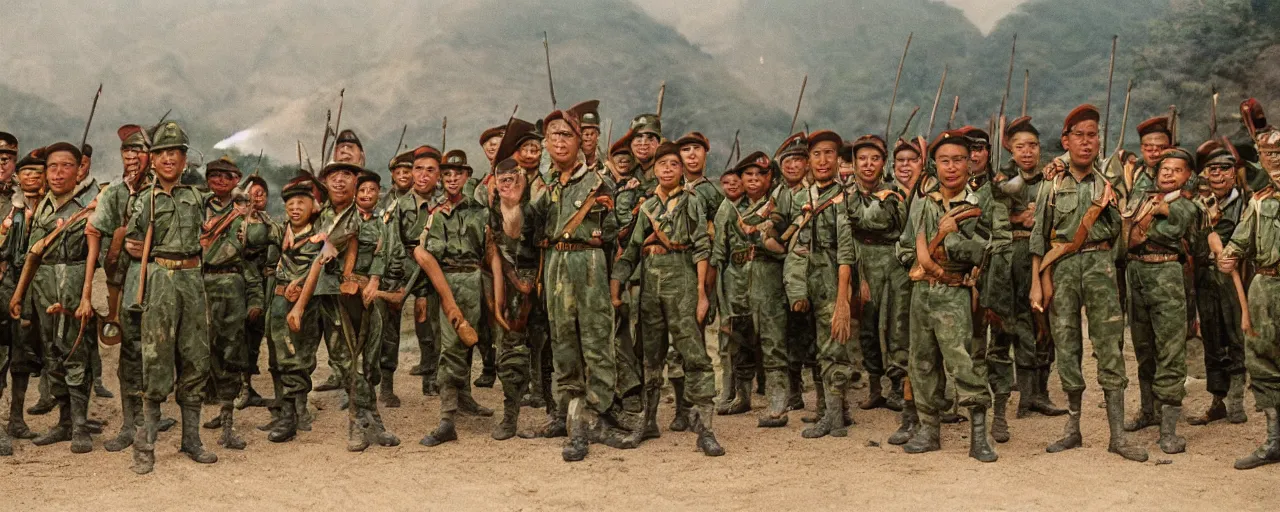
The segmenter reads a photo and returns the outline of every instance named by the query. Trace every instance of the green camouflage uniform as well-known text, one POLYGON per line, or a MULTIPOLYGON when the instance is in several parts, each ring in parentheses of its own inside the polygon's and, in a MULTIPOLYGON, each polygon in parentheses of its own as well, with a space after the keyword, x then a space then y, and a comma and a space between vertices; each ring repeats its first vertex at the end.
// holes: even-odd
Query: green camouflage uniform
MULTIPOLYGON (((527 197, 520 204, 522 220, 520 235, 514 239, 503 230, 503 214, 497 200, 490 210, 489 221, 489 231, 492 235, 496 250, 504 268, 509 270, 504 277, 506 303, 494 306, 501 308, 509 324, 521 322, 520 310, 527 308, 523 329, 503 331, 498 339, 497 362, 498 376, 502 384, 504 403, 513 400, 518 404, 523 397, 531 379, 530 356, 532 339, 546 340, 546 317, 542 299, 537 295, 536 290, 526 295, 521 293, 512 280, 513 276, 536 287, 540 252, 535 244, 541 222, 534 217, 527 197)), ((536 343, 540 349, 544 341, 536 343)))
MULTIPOLYGON (((400 197, 394 215, 400 239, 403 245, 404 263, 403 267, 406 271, 406 275, 411 274, 408 269, 417 268, 417 262, 412 258, 412 253, 425 238, 425 230, 431 211, 442 202, 442 195, 438 188, 427 198, 423 198, 413 191, 400 197)), ((408 295, 428 300, 427 322, 415 322, 415 331, 424 372, 423 377, 424 390, 428 387, 434 388, 437 378, 439 346, 437 342, 435 310, 438 306, 436 295, 424 275, 410 283, 405 283, 411 287, 406 290, 408 295)), ((394 346, 384 346, 383 353, 382 370, 392 372, 398 367, 399 334, 397 329, 394 346)), ((406 307, 412 308, 414 303, 406 301, 406 307)))
POLYGON ((1274 409, 1280 406, 1280 330, 1277 325, 1280 314, 1280 277, 1276 277, 1280 264, 1280 198, 1273 196, 1259 199, 1256 194, 1249 201, 1223 256, 1241 257, 1241 262, 1253 262, 1256 273, 1248 289, 1248 306, 1255 334, 1245 334, 1245 362, 1257 405, 1260 409, 1274 409))
MULTIPOLYGON (((900 237, 906 222, 905 200, 901 191, 883 184, 878 190, 864 190, 859 186, 851 187, 846 194, 846 207, 849 212, 853 237, 857 251, 859 268, 857 274, 869 287, 870 299, 862 308, 859 337, 865 367, 874 381, 887 374, 896 383, 907 373, 909 332, 911 284, 906 271, 896 256, 895 244, 900 237)), ((858 293, 855 287, 851 293, 858 293)))
POLYGON ((247 350, 248 375, 260 374, 258 362, 265 337, 267 312, 273 297, 276 280, 275 272, 279 261, 283 232, 282 227, 274 222, 266 212, 259 211, 248 214, 245 232, 245 251, 243 257, 247 272, 253 273, 258 284, 259 293, 249 295, 246 307, 247 312, 259 307, 263 313, 255 320, 246 320, 245 334, 247 350))
MULTIPOLYGON (((7 308, 21 274, 29 243, 33 205, 26 204, 29 200, 19 191, 12 196, 0 193, 0 230, 0 299, 7 308)), ((3 373, 7 371, 12 376, 39 374, 43 366, 43 345, 30 328, 23 328, 19 319, 12 319, 6 312, 0 316, 0 332, 5 337, 0 343, 0 384, 3 380, 3 373)), ((30 303, 32 294, 28 293, 23 303, 22 319, 30 319, 34 313, 30 303)), ((21 419, 21 403, 10 414, 11 418, 21 419)))
MULTIPOLYGON (((96 315, 86 323, 82 340, 82 344, 86 345, 89 351, 89 364, 93 383, 100 384, 102 380, 102 364, 98 341, 98 318, 96 315)), ((96 179, 90 176, 78 184, 73 193, 76 200, 82 204, 87 205, 95 199, 104 187, 98 183, 96 179)), ((87 273, 92 281, 93 269, 87 273)), ((101 249, 99 254, 105 254, 105 249, 101 249)))
MULTIPOLYGON (((433 212, 430 219, 425 248, 439 263, 457 305, 467 322, 474 326, 480 325, 482 295, 480 265, 484 258, 486 230, 489 221, 487 207, 465 196, 456 204, 446 202, 433 212)), ((471 366, 467 363, 469 349, 459 338, 442 307, 433 312, 437 317, 440 351, 438 381, 441 391, 441 418, 451 418, 458 409, 458 394, 460 389, 469 387, 471 366)))
MULTIPOLYGON (((990 261, 985 267, 977 286, 979 293, 981 316, 975 318, 974 336, 980 339, 975 342, 990 344, 986 352, 988 377, 992 392, 996 395, 1009 395, 1012 389, 1013 373, 1013 349, 1016 339, 1005 331, 1005 322, 1013 319, 1016 313, 1016 302, 1027 302, 1026 295, 1018 296, 1012 284, 1013 237, 1010 217, 1013 199, 998 188, 998 183, 991 180, 985 180, 979 187, 973 187, 978 206, 982 211, 980 222, 990 237, 990 261), (991 330, 990 340, 986 339, 988 323, 991 330), (992 318, 999 321, 989 322, 992 318)), ((1006 177, 1005 170, 1000 170, 1001 175, 1006 177)))
POLYGON ((617 219, 604 205, 594 205, 583 222, 570 232, 564 232, 567 224, 584 202, 612 196, 612 190, 600 175, 588 171, 585 165, 578 165, 564 185, 556 178, 533 204, 534 213, 546 219, 542 234, 551 244, 545 252, 544 284, 550 325, 556 401, 563 410, 573 398, 585 398, 588 405, 598 413, 605 413, 614 401, 616 377, 615 351, 611 339, 614 312, 609 296, 608 257, 601 248, 616 241, 617 219))
MULTIPOLYGON (((269 366, 274 376, 278 374, 276 399, 293 401, 308 394, 312 388, 312 372, 316 366, 316 354, 321 338, 319 307, 317 301, 309 301, 301 319, 299 332, 294 333, 289 328, 285 319, 294 306, 284 295, 273 291, 266 326, 268 341, 269 366)), ((315 233, 315 224, 310 224, 306 229, 296 233, 287 228, 283 234, 282 251, 275 273, 277 288, 293 283, 301 287, 305 281, 313 261, 318 257, 323 246, 323 239, 315 233)))
POLYGON ((364 308, 358 292, 353 296, 341 295, 339 290, 347 247, 359 232, 361 223, 353 201, 340 213, 332 203, 325 203, 315 223, 327 236, 327 240, 337 252, 338 256, 326 264, 319 277, 313 297, 319 307, 322 333, 328 355, 328 363, 337 381, 346 385, 350 380, 354 362, 352 352, 358 340, 364 308))
POLYGON ((353 406, 358 411, 376 411, 376 396, 374 391, 381 380, 381 359, 383 323, 387 315, 386 301, 378 298, 365 307, 362 297, 364 287, 372 277, 377 276, 379 280, 379 289, 385 292, 392 283, 383 284, 382 280, 388 273, 388 266, 399 265, 401 260, 394 239, 389 239, 389 231, 386 221, 387 217, 357 209, 354 213, 358 226, 356 234, 357 251, 352 273, 359 286, 354 295, 340 295, 340 301, 347 309, 349 315, 361 315, 350 319, 354 335, 350 349, 352 354, 351 368, 354 373, 349 384, 353 406), (394 263, 390 262, 394 256, 398 260, 394 263))
MULTIPOLYGON (((702 208, 707 217, 705 223, 708 233, 708 237, 714 237, 713 227, 716 213, 724 197, 716 185, 704 175, 693 181, 684 183, 684 190, 695 194, 702 203, 702 208)), ((673 344, 668 351, 666 368, 668 377, 674 379, 684 378, 683 362, 677 348, 673 344)), ((718 301, 716 296, 713 294, 708 296, 711 305, 703 324, 707 325, 712 324, 718 311, 718 301)))
POLYGON ((1241 218, 1244 208, 1248 201, 1239 188, 1233 188, 1226 197, 1219 199, 1217 206, 1221 216, 1209 229, 1202 229, 1192 246, 1195 265, 1195 281, 1198 309, 1205 354, 1206 380, 1206 390, 1217 396, 1228 395, 1232 376, 1244 376, 1244 336, 1240 326, 1241 308, 1231 275, 1218 272, 1206 244, 1209 232, 1216 232, 1225 243, 1230 240, 1241 218))
MULTIPOLYGON (((256 363, 250 361, 245 329, 249 304, 256 304, 259 308, 263 302, 261 276, 247 265, 245 258, 248 224, 243 216, 237 216, 223 233, 211 241, 204 251, 204 285, 209 306, 211 369, 215 392, 219 401, 232 402, 239 393, 243 375, 256 363)), ((227 215, 237 215, 235 202, 220 204, 216 197, 208 196, 204 203, 205 222, 218 223, 227 215)))
MULTIPOLYGON (((786 315, 786 336, 788 360, 788 373, 792 392, 798 396, 803 389, 802 371, 805 367, 812 369, 815 387, 820 387, 821 376, 817 361, 816 333, 814 331, 813 311, 793 312, 788 304, 786 315)), ((784 219, 785 224, 778 224, 782 226, 788 224, 801 213, 798 208, 793 208, 795 192, 805 190, 805 185, 799 184, 791 189, 783 182, 774 188, 771 196, 776 204, 775 212, 784 219)), ((779 226, 780 231, 786 229, 779 226)))
MULTIPOLYGON (((1005 375, 997 360, 1005 354, 1000 347, 1013 346, 1014 364, 1019 372, 1047 372, 1054 358, 1052 342, 1037 347, 1038 327, 1033 318, 1029 300, 1031 281, 1031 254, 1029 248, 1032 228, 1020 225, 1010 225, 1012 242, 1010 251, 992 254, 990 267, 985 273, 988 281, 993 283, 994 290, 1007 289, 1012 295, 1012 315, 1002 317, 1002 325, 993 334, 993 351, 1002 352, 999 356, 989 354, 990 370, 993 379, 992 386, 995 393, 1002 392, 1004 384, 995 381, 995 377, 1005 375), (994 277, 1002 274, 1006 258, 1009 271, 1007 279, 994 277)), ((1023 214, 1035 202, 1042 187, 1046 182, 1037 168, 1029 172, 1024 172, 1011 162, 998 170, 1006 180, 1020 176, 1025 185, 1009 195, 1009 215, 1023 214)))
MULTIPOLYGON (((616 357, 616 371, 617 393, 627 411, 639 413, 643 406, 643 346, 638 341, 637 322, 639 307, 638 301, 639 285, 638 276, 633 275, 626 279, 621 280, 623 305, 615 311, 615 330, 613 341, 616 357)), ((615 216, 619 232, 619 243, 608 248, 609 257, 613 258, 621 252, 634 227, 639 206, 643 203, 648 193, 643 187, 641 179, 634 177, 623 177, 622 183, 615 183, 613 176, 606 173, 604 178, 606 182, 614 187, 615 216)))
MULTIPOLYGON (((980 219, 971 218, 959 223, 959 231, 947 235, 933 257, 936 263, 957 281, 949 283, 935 282, 927 279, 914 282, 911 297, 911 310, 917 312, 910 317, 910 357, 909 372, 916 407, 922 424, 937 428, 944 405, 941 399, 947 373, 954 377, 959 406, 986 408, 992 399, 987 386, 985 344, 973 336, 972 283, 963 278, 983 263, 988 240, 980 219)), ((897 248, 898 260, 908 269, 917 264, 916 256, 917 233, 923 233, 926 240, 932 240, 945 213, 962 206, 978 206, 978 197, 968 189, 952 201, 945 200, 937 190, 913 201, 906 228, 902 233, 897 248)))

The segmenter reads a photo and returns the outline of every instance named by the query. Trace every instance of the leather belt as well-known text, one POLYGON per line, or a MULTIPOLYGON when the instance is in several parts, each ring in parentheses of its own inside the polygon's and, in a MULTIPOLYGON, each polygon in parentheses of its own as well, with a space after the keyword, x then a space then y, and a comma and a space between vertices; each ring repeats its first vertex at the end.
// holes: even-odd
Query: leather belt
POLYGON ((1107 251, 1112 249, 1112 243, 1109 241, 1102 241, 1098 242, 1091 242, 1084 244, 1078 252, 1083 253, 1101 251, 1107 251))
POLYGON ((937 277, 931 276, 927 276, 917 280, 920 282, 927 282, 932 285, 937 285, 939 284, 952 287, 972 287, 974 283, 970 282, 967 274, 952 272, 944 272, 941 276, 937 277))
POLYGON ((442 272, 447 273, 462 273, 480 270, 479 264, 470 265, 464 264, 462 265, 442 265, 441 268, 442 272))
POLYGON ((1030 239, 1032 232, 1028 230, 1013 230, 1011 233, 1013 239, 1017 240, 1022 239, 1030 239))
POLYGON ((1255 270, 1255 274, 1270 277, 1275 277, 1280 276, 1280 266, 1272 266, 1274 267, 1259 268, 1255 270))
POLYGON ((160 257, 152 258, 155 264, 168 270, 179 270, 201 268, 201 257, 195 256, 181 259, 172 259, 160 257))
POLYGON ((878 237, 866 235, 860 235, 855 238, 860 242, 867 245, 874 245, 878 246, 893 245, 897 243, 897 240, 893 239, 886 239, 878 237))
POLYGON ((1153 253, 1149 254, 1127 254, 1125 258, 1129 261, 1135 261, 1147 263, 1162 263, 1179 261, 1181 255, 1169 253, 1153 253))
POLYGON ((688 250, 688 245, 676 245, 669 248, 660 244, 651 244, 646 246, 642 247, 641 251, 643 256, 658 255, 664 255, 684 252, 688 250))
POLYGON ((236 265, 224 266, 210 266, 206 265, 203 268, 205 274, 241 274, 243 270, 242 267, 236 265))
POLYGON ((586 251, 600 248, 586 243, 566 242, 558 242, 551 246, 553 249, 559 252, 567 252, 586 251))
POLYGON ((755 259, 756 246, 750 246, 748 249, 731 253, 730 258, 731 262, 736 265, 743 265, 755 259))

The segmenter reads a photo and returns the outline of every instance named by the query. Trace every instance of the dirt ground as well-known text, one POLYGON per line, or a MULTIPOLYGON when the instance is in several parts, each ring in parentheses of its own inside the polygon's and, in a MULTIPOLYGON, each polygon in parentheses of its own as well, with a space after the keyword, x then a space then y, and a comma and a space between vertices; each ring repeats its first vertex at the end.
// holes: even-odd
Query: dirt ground
MULTIPOLYGON (((216 446, 217 431, 203 431, 204 443, 221 457, 217 465, 197 465, 178 452, 178 429, 159 435, 155 473, 140 477, 130 472, 130 452, 106 453, 99 436, 92 454, 72 455, 66 443, 40 448, 18 441, 14 457, 0 458, 0 510, 274 510, 285 509, 330 510, 359 508, 367 510, 844 510, 862 508, 885 510, 1254 510, 1273 509, 1280 494, 1280 465, 1241 473, 1230 465, 1260 442, 1265 431, 1249 397, 1250 422, 1242 425, 1179 426, 1188 441, 1187 453, 1170 456, 1159 452, 1154 427, 1134 436, 1151 450, 1151 461, 1140 465, 1106 452, 1107 432, 1092 360, 1085 360, 1088 383, 1083 416, 1084 447, 1051 456, 1043 448, 1060 436, 1064 418, 1011 419, 1012 441, 998 446, 1000 461, 984 465, 967 457, 968 424, 944 425, 942 452, 911 456, 885 442, 899 420, 890 410, 856 411, 856 424, 848 438, 801 439, 800 414, 792 413, 789 426, 773 430, 757 429, 755 414, 715 418, 716 432, 728 455, 707 459, 696 451, 694 434, 665 431, 673 410, 666 403, 660 413, 663 436, 635 450, 621 451, 594 444, 586 461, 569 465, 560 460, 561 439, 493 441, 488 435, 499 418, 460 418, 459 441, 430 449, 416 442, 436 424, 438 401, 420 395, 420 380, 406 374, 419 357, 408 328, 396 387, 404 406, 382 411, 388 428, 403 439, 401 447, 372 447, 362 453, 345 452, 345 413, 336 410, 334 393, 312 393, 312 404, 320 408, 312 432, 301 432, 295 442, 273 444, 255 427, 269 420, 267 409, 253 408, 237 414, 237 428, 250 445, 242 452, 216 446)), ((119 399, 93 398, 90 416, 108 420, 107 435, 114 435, 120 423, 119 399)), ((1203 380, 1188 381, 1187 412, 1199 412, 1209 402, 1203 380)), ((107 386, 115 391, 117 348, 102 348, 107 386)), ((474 390, 477 400, 500 409, 500 387, 474 390)), ((44 432, 56 419, 56 414, 28 418, 33 429, 44 432)), ((542 411, 525 408, 521 417, 522 428, 543 421, 542 411)), ((1050 381, 1055 402, 1065 404, 1056 376, 1050 381)), ((1136 366, 1128 348, 1131 389, 1136 389, 1136 366)), ((268 376, 255 380, 256 389, 270 391, 268 376)), ((317 382, 330 371, 322 360, 316 373, 317 382)), ((1193 348, 1188 358, 1195 368, 1201 355, 1193 348)), ((1137 407, 1136 390, 1128 396, 1130 411, 1137 407)), ((177 417, 176 405, 169 402, 165 414, 177 417)), ((812 390, 805 397, 811 411, 815 404, 812 390)), ((204 407, 206 419, 217 407, 204 407)), ((35 401, 34 384, 27 404, 35 401)))

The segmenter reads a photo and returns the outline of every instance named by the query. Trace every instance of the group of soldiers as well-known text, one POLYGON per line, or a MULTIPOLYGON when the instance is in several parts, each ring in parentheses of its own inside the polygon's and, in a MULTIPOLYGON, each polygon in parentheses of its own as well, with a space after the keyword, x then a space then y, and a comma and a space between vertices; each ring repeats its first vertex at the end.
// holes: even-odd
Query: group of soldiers
POLYGON ((713 417, 751 412, 753 394, 765 395, 759 428, 784 428, 792 410, 804 410, 804 375, 810 373, 818 401, 802 437, 848 436, 855 410, 888 409, 901 413, 901 425, 887 440, 909 454, 941 450, 940 424, 969 422, 969 456, 990 463, 1011 435, 1007 409, 1013 391, 1019 394, 1015 415, 1067 416, 1063 436, 1046 447, 1050 453, 1081 447, 1083 328, 1088 327, 1110 433, 1108 450, 1135 462, 1149 455, 1125 433, 1158 425, 1162 452, 1182 453, 1187 441, 1177 434, 1185 394, 1187 338, 1202 337, 1212 405, 1187 423, 1244 422, 1245 369, 1268 429, 1265 443, 1235 464, 1242 469, 1280 461, 1280 277, 1280 131, 1268 124, 1256 100, 1240 108, 1253 147, 1211 139, 1192 151, 1176 145, 1172 118, 1158 116, 1138 125, 1141 153, 1100 154, 1099 109, 1084 104, 1067 114, 1060 136, 1064 154, 1042 161, 1041 132, 1027 116, 1003 124, 996 134, 970 126, 891 143, 874 134, 848 140, 828 129, 793 134, 772 154, 752 151, 712 182, 706 174, 711 141, 698 131, 667 139, 657 114, 638 115, 620 140, 602 141, 598 101, 586 101, 532 123, 515 117, 479 136, 487 160, 478 174, 463 151, 423 145, 390 159, 390 187, 369 167, 356 132, 343 129, 318 173, 305 168, 279 190, 285 218, 267 215, 271 183, 223 158, 204 165, 202 184, 187 179, 189 138, 177 122, 119 127, 122 179, 102 187, 89 177, 92 147, 62 142, 22 153, 14 136, 0 132, 0 273, 7 305, 3 362, 11 388, 8 423, 0 434, 0 455, 11 455, 15 438, 40 446, 69 441, 72 453, 90 452, 102 425, 87 417, 100 344, 120 346, 118 371, 123 421, 105 450, 133 449, 134 472, 152 472, 157 433, 178 423, 160 413, 171 394, 181 410, 181 451, 200 464, 218 460, 201 442, 201 405, 216 402, 219 414, 205 423, 226 449, 245 449, 234 412, 249 406, 269 406, 268 441, 286 443, 310 428, 309 392, 335 390, 348 417, 348 450, 400 444, 383 423, 379 407, 400 407, 393 385, 400 349, 401 308, 412 306, 424 395, 440 398, 439 423, 419 441, 429 447, 457 440, 456 415, 494 416, 472 398, 472 388, 501 384, 504 407, 491 437, 564 437, 563 460, 582 461, 592 442, 627 450, 659 436, 658 409, 664 384, 670 380, 676 403, 669 431, 693 431, 705 456, 725 454, 713 431, 713 417), (1125 422, 1123 335, 1127 322, 1139 365, 1140 412, 1125 422), (251 386, 264 342, 274 393, 266 400, 251 386), (25 424, 24 413, 59 411, 58 424, 39 437, 25 424), (29 380, 38 374, 51 406, 24 412, 29 380), (1048 399, 1050 369, 1055 360, 1068 403, 1064 410, 1048 399), (521 407, 544 408, 547 420, 531 431, 517 429, 521 407), (93 277, 99 268, 106 275, 108 313, 95 311, 93 277), (703 333, 718 324, 719 386, 703 333), (328 381, 312 385, 322 341, 331 371, 328 381), (474 383, 470 376, 477 353, 484 369, 474 383), (1241 155, 1256 148, 1257 163, 1241 155))

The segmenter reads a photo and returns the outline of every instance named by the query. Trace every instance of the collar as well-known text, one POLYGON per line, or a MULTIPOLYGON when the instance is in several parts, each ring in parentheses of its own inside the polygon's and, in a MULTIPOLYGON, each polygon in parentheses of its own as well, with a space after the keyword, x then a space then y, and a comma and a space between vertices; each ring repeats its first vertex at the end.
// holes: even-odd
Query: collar
POLYGON ((671 199, 680 197, 682 194, 686 193, 685 189, 681 187, 677 187, 669 196, 663 196, 660 192, 662 186, 656 186, 653 191, 653 195, 657 197, 665 203, 671 200, 671 199))

